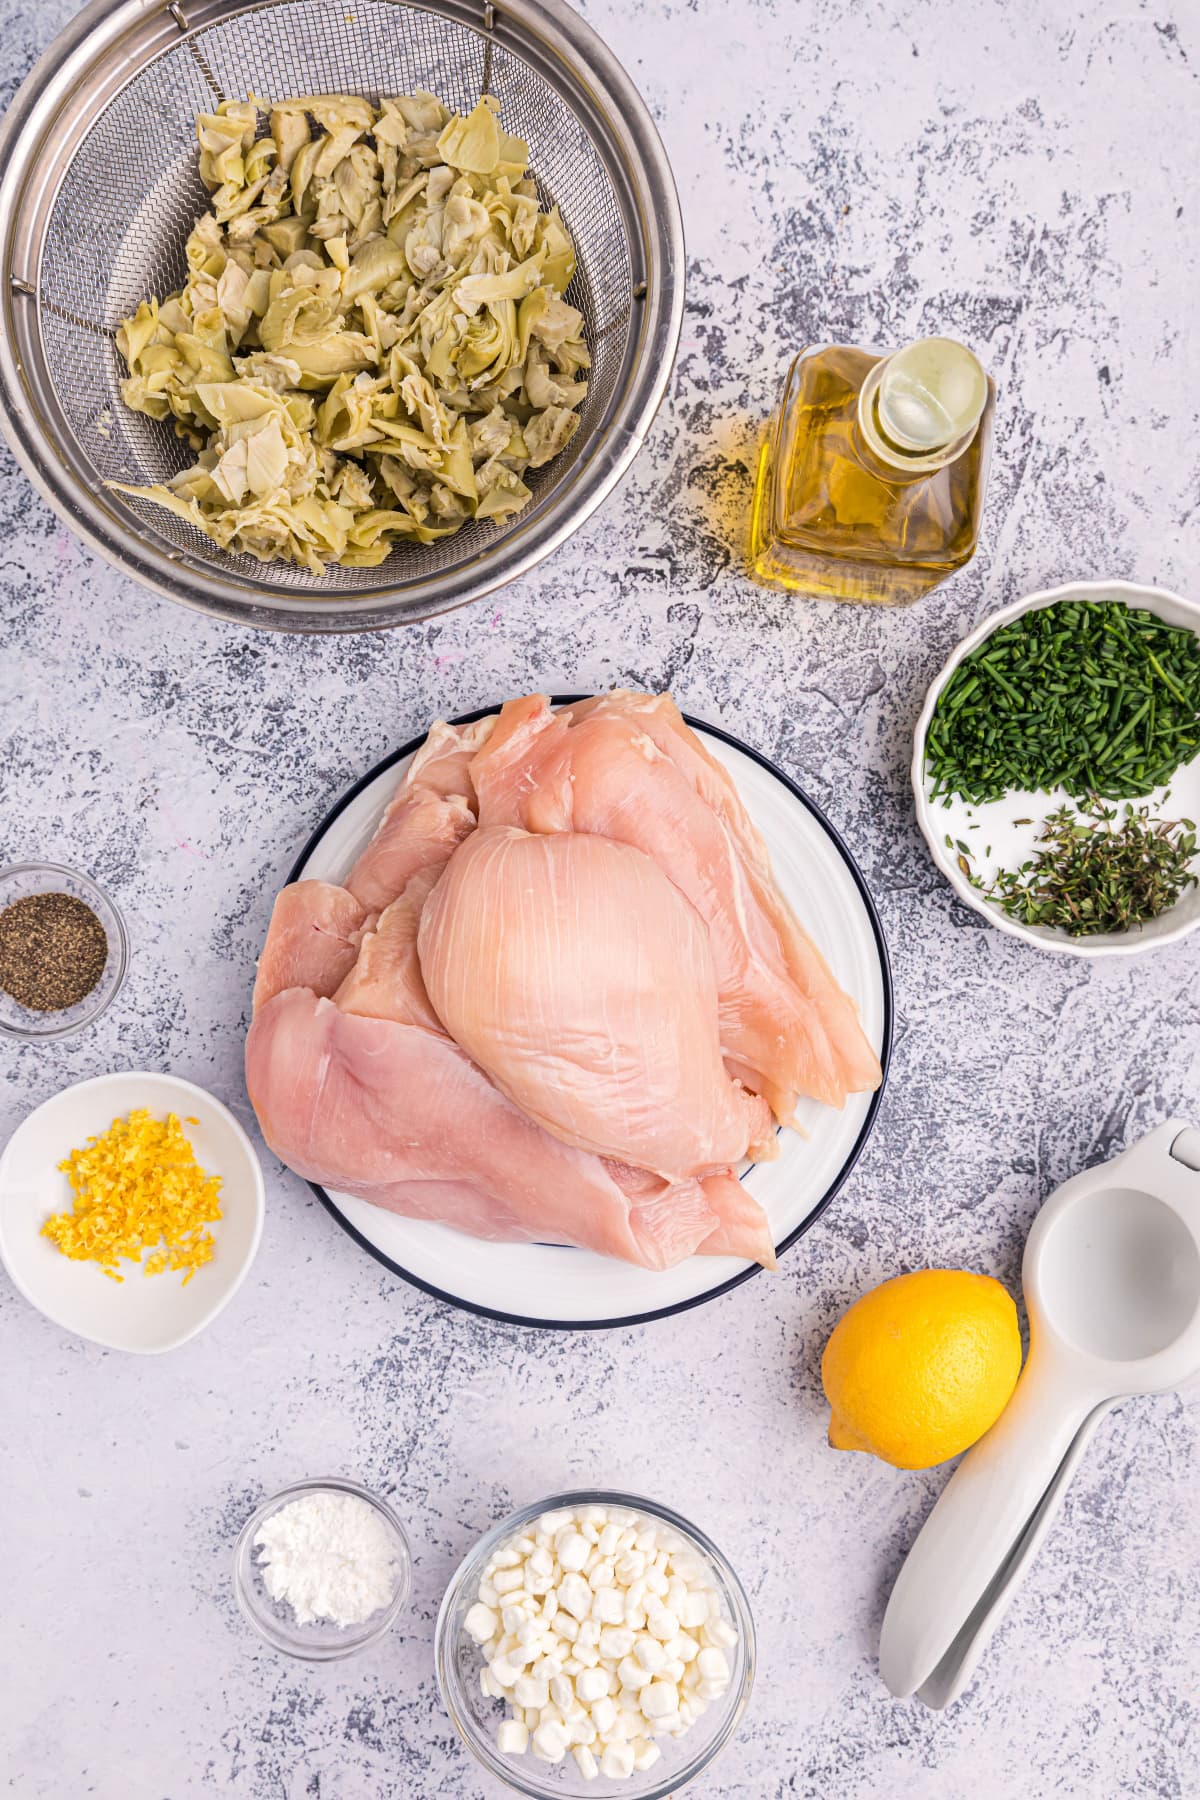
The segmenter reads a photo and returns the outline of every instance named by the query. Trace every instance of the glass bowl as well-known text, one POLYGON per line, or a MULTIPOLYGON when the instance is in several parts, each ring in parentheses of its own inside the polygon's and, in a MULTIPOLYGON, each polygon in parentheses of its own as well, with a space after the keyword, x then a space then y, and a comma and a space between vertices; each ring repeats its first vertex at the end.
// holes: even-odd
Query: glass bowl
POLYGON ((436 1673, 444 1704, 460 1736, 480 1764, 513 1792, 540 1800, 667 1800, 707 1769, 734 1734, 748 1706, 755 1672, 756 1652, 754 1628, 747 1595, 730 1564, 702 1531, 672 1510, 637 1496, 606 1490, 579 1490, 553 1496, 519 1509, 487 1533, 467 1555, 452 1578, 440 1608, 435 1635, 436 1673), (737 1645, 730 1650, 731 1678, 726 1695, 714 1701, 682 1737, 657 1739, 662 1754, 650 1770, 623 1779, 583 1778, 570 1752, 557 1765, 540 1762, 529 1753, 518 1756, 500 1753, 496 1741, 498 1725, 510 1714, 505 1703, 485 1697, 480 1687, 483 1655, 464 1628, 466 1614, 475 1601, 482 1573, 493 1551, 544 1513, 588 1505, 624 1508, 666 1528, 704 1562, 727 1620, 737 1632, 737 1645))
POLYGON ((92 991, 71 1007, 43 1013, 32 1010, 0 988, 0 1035, 20 1041, 45 1041, 62 1038, 94 1024, 113 1001, 125 978, 128 958, 128 943, 123 920, 113 901, 94 881, 63 866, 46 862, 28 862, 0 868, 0 911, 12 903, 33 895, 55 892, 66 893, 85 903, 96 915, 108 939, 108 955, 101 977, 92 991))
POLYGON ((240 1610, 264 1640, 281 1653, 309 1662, 326 1662, 348 1658, 383 1638, 405 1606, 411 1589, 411 1554, 407 1536, 398 1517, 387 1503, 354 1481, 333 1477, 308 1479, 287 1487, 260 1505, 247 1520, 239 1534, 234 1553, 234 1586, 240 1610), (360 1624, 341 1627, 326 1619, 300 1625, 287 1601, 276 1601, 265 1587, 263 1566, 256 1559, 254 1540, 263 1522, 291 1501, 315 1493, 349 1494, 367 1503, 388 1526, 394 1538, 396 1565, 394 1590, 389 1602, 360 1624))

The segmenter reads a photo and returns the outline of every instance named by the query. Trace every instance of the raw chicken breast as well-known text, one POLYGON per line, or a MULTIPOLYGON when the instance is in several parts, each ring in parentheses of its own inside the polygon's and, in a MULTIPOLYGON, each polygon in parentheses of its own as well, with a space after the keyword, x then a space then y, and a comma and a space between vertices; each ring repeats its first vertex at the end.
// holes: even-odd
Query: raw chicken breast
POLYGON ((444 1030, 428 998, 417 954, 417 935, 424 904, 442 874, 439 868, 425 868, 410 878, 401 896, 384 909, 372 931, 364 932, 355 963, 332 997, 342 1011, 419 1026, 442 1035, 444 1030))
POLYGON ((773 883, 764 846, 723 777, 683 723, 617 696, 555 714, 543 696, 528 696, 505 705, 493 734, 470 766, 482 825, 519 825, 534 833, 599 834, 636 847, 655 860, 708 926, 719 991, 721 1041, 729 1073, 766 1098, 780 1123, 790 1122, 800 1093, 840 1107, 848 1093, 877 1087, 882 1075, 850 1001, 839 988, 773 883))
POLYGON ((698 1187, 713 1217, 713 1228, 694 1253, 701 1255, 727 1255, 758 1262, 771 1271, 778 1267, 773 1236, 765 1213, 731 1170, 718 1171, 689 1184, 666 1186, 647 1172, 606 1160, 606 1165, 628 1196, 637 1198, 644 1209, 652 1203, 669 1210, 680 1203, 688 1186, 698 1187))
POLYGON ((401 788, 393 799, 377 831, 347 877, 345 886, 366 907, 380 912, 402 893, 411 877, 425 867, 442 867, 456 848, 475 828, 475 817, 466 802, 458 797, 447 798, 401 788))
POLYGON ((666 1199, 660 1183, 642 1192, 643 1178, 634 1178, 628 1194, 606 1164, 551 1137, 508 1100, 451 1040, 410 1025, 351 1015, 305 989, 292 989, 269 1000, 255 1015, 246 1045, 246 1083, 267 1143, 298 1175, 411 1217, 436 1221, 490 1240, 564 1242, 658 1270, 674 1265, 704 1245, 721 1225, 698 1182, 684 1184, 666 1199))
POLYGON ((759 1262, 763 1267, 774 1270, 778 1266, 773 1236, 765 1213, 732 1171, 723 1171, 704 1178, 702 1185, 707 1203, 720 1221, 699 1248, 698 1255, 726 1255, 759 1262))
POLYGON ((442 721, 435 722, 422 745, 415 755, 405 778, 410 787, 416 785, 445 797, 457 796, 467 801, 473 811, 477 811, 475 791, 469 770, 473 757, 488 741, 495 727, 498 715, 491 713, 469 725, 454 726, 442 721))
POLYGON ((738 1162, 750 1148, 759 1156, 774 1153, 768 1108, 727 1077, 722 1061, 717 1021, 717 991, 708 934, 699 916, 653 860, 628 845, 581 833, 540 836, 504 827, 477 830, 452 857, 422 913, 418 943, 421 968, 433 1007, 451 1035, 529 1117, 569 1145, 641 1167, 674 1182, 738 1162))
MULTIPOLYGON (((299 1174, 413 1217, 441 1222, 489 1239, 571 1243, 659 1270, 694 1254, 744 1256, 774 1267, 773 1237, 761 1210, 715 1153, 734 1159, 748 1138, 767 1136, 766 1110, 726 1080, 715 1057, 715 989, 702 924, 654 865, 634 851, 593 837, 565 855, 576 871, 573 930, 581 931, 580 909, 609 935, 587 958, 595 987, 604 956, 620 970, 634 942, 634 970, 623 975, 616 995, 628 1021, 641 1016, 650 1042, 673 1027, 687 1037, 688 1056, 672 1046, 676 1078, 706 1097, 707 1120, 653 1115, 654 1147, 694 1153, 703 1131, 710 1136, 703 1172, 675 1180, 632 1162, 563 1143, 501 1093, 446 1032, 426 989, 417 946, 422 914, 446 867, 472 835, 478 804, 473 762, 482 749, 514 739, 519 754, 531 723, 551 716, 536 695, 470 727, 435 726, 398 787, 382 824, 343 887, 317 881, 296 882, 280 893, 259 965, 254 1022, 247 1045, 247 1081, 268 1142, 299 1174), (661 959, 673 925, 690 1000, 644 984, 649 971, 641 925, 631 941, 628 906, 652 910, 633 896, 648 878, 662 900, 646 947, 661 959), (640 881, 608 888, 582 875, 596 861, 611 865, 614 854, 626 864, 643 864, 640 881), (696 1003, 695 967, 700 966, 703 1006, 696 1003)), ((614 1107, 621 1152, 641 1110, 648 1114, 663 1074, 638 1067, 637 1047, 612 1036, 603 1017, 590 1050, 602 1077, 594 1105, 614 1107)), ((578 1020, 566 1017, 586 999, 582 982, 572 999, 570 963, 561 958, 540 973, 578 1050, 578 1020)), ((527 950, 536 965, 536 922, 529 919, 527 950)))
POLYGON ((475 825, 474 794, 469 774, 471 758, 486 742, 497 722, 492 716, 462 728, 437 722, 405 773, 373 837, 346 879, 345 887, 367 907, 380 912, 403 893, 410 878, 424 868, 441 868, 475 825))
POLYGON ((881 1066, 864 1033, 854 1003, 838 985, 818 949, 801 927, 776 886, 766 845, 749 816, 729 772, 713 756, 683 718, 670 694, 647 695, 628 690, 617 690, 570 708, 573 722, 592 713, 633 719, 687 778, 696 791, 718 815, 740 850, 756 902, 775 927, 787 969, 803 993, 817 1005, 826 1033, 839 1059, 846 1092, 873 1091, 881 1081, 881 1066))
POLYGON ((292 987, 306 987, 321 995, 332 995, 356 963, 362 932, 370 917, 363 905, 342 887, 315 880, 305 880, 284 886, 276 900, 264 947, 259 959, 253 1001, 256 1009, 279 992, 292 987))
MULTIPOLYGON (((674 1240, 673 1216, 681 1207, 689 1218, 701 1216, 698 1208, 705 1205, 711 1214, 711 1230, 695 1253, 734 1255, 761 1262, 770 1269, 776 1266, 772 1234, 761 1208, 729 1171, 674 1185, 644 1170, 604 1158, 604 1170, 637 1209, 639 1241, 650 1242, 662 1227, 664 1244, 674 1240)), ((357 963, 333 997, 342 1011, 416 1025, 440 1035, 446 1035, 426 992, 417 954, 417 932, 424 903, 441 873, 428 870, 412 878, 403 896, 383 912, 374 931, 364 933, 357 963)))

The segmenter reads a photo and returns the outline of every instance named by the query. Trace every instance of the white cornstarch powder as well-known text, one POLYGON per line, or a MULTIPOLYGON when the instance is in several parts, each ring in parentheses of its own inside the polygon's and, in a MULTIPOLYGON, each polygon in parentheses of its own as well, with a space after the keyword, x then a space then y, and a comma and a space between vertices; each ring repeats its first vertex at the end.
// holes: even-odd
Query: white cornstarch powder
POLYGON ((273 1600, 289 1603, 300 1626, 324 1619, 342 1627, 362 1623, 391 1600, 395 1585, 397 1562, 396 1538, 387 1523, 367 1502, 350 1493, 314 1492, 291 1501, 265 1520, 255 1537, 264 1583, 273 1600))

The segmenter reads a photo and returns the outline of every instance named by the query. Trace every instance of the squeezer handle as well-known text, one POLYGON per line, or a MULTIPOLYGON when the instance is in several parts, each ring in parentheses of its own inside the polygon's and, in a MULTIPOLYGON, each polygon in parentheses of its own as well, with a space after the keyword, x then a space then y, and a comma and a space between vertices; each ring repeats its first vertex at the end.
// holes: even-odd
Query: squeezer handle
POLYGON ((901 1568, 883 1620, 879 1653, 882 1678, 893 1695, 906 1699, 928 1680, 1019 1544, 1035 1512, 1046 1502, 1046 1520, 1061 1502, 1067 1483, 1050 1492, 1084 1422, 1096 1406, 1096 1397, 1062 1389, 1052 1374, 1045 1380, 1031 1355, 1007 1408, 989 1432, 969 1452, 941 1494, 901 1568))

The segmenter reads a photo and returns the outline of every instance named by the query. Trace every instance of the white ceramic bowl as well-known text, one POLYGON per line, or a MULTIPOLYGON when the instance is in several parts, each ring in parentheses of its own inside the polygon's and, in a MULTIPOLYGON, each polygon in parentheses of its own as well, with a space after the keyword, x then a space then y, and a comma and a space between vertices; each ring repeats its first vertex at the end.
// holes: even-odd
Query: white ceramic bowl
POLYGON ((263 1228, 264 1193, 261 1171, 251 1142, 228 1108, 197 1086, 167 1074, 123 1072, 92 1079, 64 1089, 30 1114, 15 1131, 0 1158, 0 1260, 23 1297, 62 1328, 111 1348, 140 1353, 157 1353, 180 1346, 210 1323, 236 1293, 254 1258, 263 1228), (215 1256, 184 1286, 178 1272, 146 1276, 131 1264, 124 1265, 125 1281, 116 1283, 94 1263, 68 1260, 40 1231, 49 1215, 71 1207, 71 1187, 57 1165, 90 1137, 105 1132, 114 1119, 142 1106, 159 1118, 172 1111, 179 1115, 202 1168, 221 1177, 222 1219, 213 1226, 215 1256))
MULTIPOLYGON (((1018 866, 1032 851, 1041 821, 1070 798, 1061 789, 1049 794, 1015 793, 995 802, 973 806, 955 795, 946 807, 943 796, 931 801, 924 761, 926 735, 938 699, 960 663, 998 629, 1025 612, 1066 601, 1111 600, 1151 612, 1169 624, 1185 627, 1200 635, 1200 604, 1168 591, 1120 581, 1073 583, 1034 594, 990 614, 960 643, 930 687, 915 729, 912 774, 917 820, 934 859, 960 899, 998 929, 1047 950, 1086 958, 1127 956, 1179 940, 1200 925, 1200 887, 1189 888, 1175 906, 1152 921, 1126 932, 1075 938, 1059 928, 1029 926, 1009 917, 975 888, 958 867, 956 848, 946 846, 946 837, 968 843, 976 872, 988 881, 998 868, 1018 866), (1033 824, 1014 826, 1013 819, 1029 816, 1033 824)), ((1157 790, 1142 801, 1163 817, 1200 819, 1200 760, 1199 756, 1178 770, 1167 790, 1157 790)))

